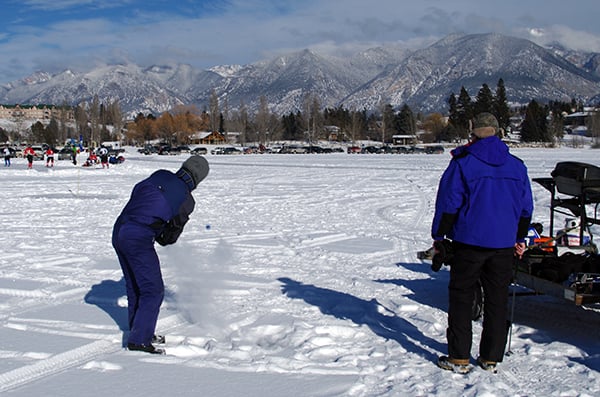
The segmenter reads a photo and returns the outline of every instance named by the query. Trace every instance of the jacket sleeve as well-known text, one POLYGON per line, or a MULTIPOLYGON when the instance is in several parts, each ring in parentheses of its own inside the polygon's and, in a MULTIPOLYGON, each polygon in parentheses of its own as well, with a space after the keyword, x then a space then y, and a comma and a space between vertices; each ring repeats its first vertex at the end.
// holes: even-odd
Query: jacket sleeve
POLYGON ((173 244, 177 241, 183 230, 185 225, 189 219, 190 214, 193 212, 195 206, 195 202, 191 194, 188 194, 185 200, 180 207, 178 213, 170 220, 165 224, 163 230, 160 235, 156 238, 156 242, 163 246, 173 244))
POLYGON ((517 242, 524 242, 528 232, 532 217, 534 208, 532 191, 529 179, 527 176, 527 172, 525 172, 525 176, 523 184, 522 211, 520 215, 516 239, 517 242))
POLYGON ((448 235, 451 231, 459 211, 465 200, 465 189, 460 165, 458 160, 453 159, 443 174, 439 184, 436 200, 434 218, 432 224, 431 235, 434 240, 441 240, 448 235))

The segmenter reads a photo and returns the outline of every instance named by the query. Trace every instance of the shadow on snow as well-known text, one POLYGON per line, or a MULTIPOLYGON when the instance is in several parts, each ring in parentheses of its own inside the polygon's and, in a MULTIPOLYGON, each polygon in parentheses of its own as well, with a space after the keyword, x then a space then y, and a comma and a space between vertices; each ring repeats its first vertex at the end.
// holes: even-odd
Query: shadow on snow
POLYGON ((98 284, 93 285, 89 292, 86 294, 84 299, 86 303, 98 306, 101 309, 107 313, 115 322, 123 333, 123 344, 125 347, 126 334, 129 330, 128 321, 128 312, 126 307, 119 306, 118 299, 125 295, 125 282, 123 278, 119 281, 109 280, 104 280, 98 284))
POLYGON ((429 350, 440 352, 445 351, 445 346, 439 342, 424 335, 411 323, 395 315, 383 315, 378 308, 383 307, 376 299, 364 300, 348 294, 311 285, 307 285, 288 278, 278 278, 283 284, 282 293, 293 299, 302 299, 307 303, 318 307, 323 314, 330 315, 345 320, 350 320, 359 325, 366 325, 376 334, 387 339, 394 340, 408 350, 431 361, 437 361, 437 355, 429 350))

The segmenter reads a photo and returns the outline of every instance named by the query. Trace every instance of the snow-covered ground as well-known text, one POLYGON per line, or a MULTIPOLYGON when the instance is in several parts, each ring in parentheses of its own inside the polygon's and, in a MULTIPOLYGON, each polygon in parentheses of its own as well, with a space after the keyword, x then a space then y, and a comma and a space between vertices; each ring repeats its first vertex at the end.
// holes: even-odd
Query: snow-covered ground
MULTIPOLYGON (((198 206, 177 245, 158 249, 168 293, 159 319, 159 332, 167 334, 166 357, 123 350, 122 342, 126 321, 126 306, 120 269, 110 242, 111 229, 134 184, 158 168, 177 169, 186 156, 143 156, 130 149, 126 162, 106 170, 77 167, 63 160, 49 171, 38 161, 30 172, 22 159, 14 160, 11 168, 0 168, 0 393, 10 396, 401 396, 600 396, 600 311, 597 307, 580 308, 565 300, 543 296, 517 297, 510 354, 494 376, 477 368, 465 377, 438 369, 434 362, 445 350, 448 268, 435 273, 415 255, 430 245, 429 232, 438 180, 449 160, 449 155, 277 155, 207 156, 212 171, 194 194, 198 206)), ((514 149, 527 164, 531 178, 549 176, 557 161, 576 160, 598 165, 598 150, 566 149, 514 149)), ((548 226, 550 193, 532 182, 536 205, 534 220, 548 226)), ((475 322, 474 358, 482 325, 475 322)))

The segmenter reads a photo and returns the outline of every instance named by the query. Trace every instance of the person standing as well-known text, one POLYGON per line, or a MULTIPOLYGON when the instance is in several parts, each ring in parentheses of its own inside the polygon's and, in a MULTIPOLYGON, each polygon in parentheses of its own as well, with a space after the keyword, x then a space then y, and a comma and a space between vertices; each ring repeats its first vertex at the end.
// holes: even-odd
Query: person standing
POLYGON ((11 163, 11 153, 10 149, 7 144, 3 150, 4 155, 5 167, 10 167, 11 163))
POLYGON ((102 147, 99 149, 100 161, 102 165, 102 168, 109 168, 109 160, 108 149, 104 147, 102 147))
POLYGON ((46 167, 53 167, 54 165, 54 152, 52 148, 50 147, 49 146, 45 152, 46 158, 46 167))
POLYGON ((35 154, 35 152, 31 146, 32 145, 27 145, 27 146, 24 151, 23 154, 27 159, 28 163, 28 169, 32 169, 33 162, 35 154))
POLYGON ((452 240, 453 257, 450 264, 449 299, 447 338, 449 356, 441 356, 436 364, 443 369, 466 374, 470 369, 470 356, 472 341, 471 310, 476 287, 480 280, 484 293, 484 318, 477 365, 486 370, 496 372, 497 363, 502 362, 507 338, 507 313, 509 286, 513 275, 514 256, 521 257, 525 249, 525 240, 533 212, 533 198, 526 166, 522 161, 510 153, 508 147, 496 135, 500 129, 497 120, 491 113, 481 113, 474 118, 471 142, 452 151, 452 158, 439 183, 431 234, 435 242, 447 238, 452 240))
POLYGON ((74 144, 73 143, 71 150, 71 157, 73 165, 77 165, 77 158, 78 150, 76 145, 74 144))
POLYGON ((112 236, 112 244, 116 252, 125 279, 128 305, 129 334, 127 340, 127 349, 134 351, 141 351, 156 354, 163 354, 164 350, 155 347, 153 343, 165 342, 154 335, 160 308, 164 295, 164 287, 158 255, 154 247, 155 241, 164 246, 176 243, 196 205, 191 193, 208 174, 210 166, 203 156, 192 156, 184 162, 179 170, 175 173, 165 170, 157 170, 147 178, 136 184, 127 203, 115 223, 112 236))

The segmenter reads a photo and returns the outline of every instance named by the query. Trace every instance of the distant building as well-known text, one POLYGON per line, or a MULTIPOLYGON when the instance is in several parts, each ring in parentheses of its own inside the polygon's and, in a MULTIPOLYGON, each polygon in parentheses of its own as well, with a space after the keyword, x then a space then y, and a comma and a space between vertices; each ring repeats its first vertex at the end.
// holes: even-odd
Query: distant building
POLYGON ((589 121, 596 113, 596 109, 584 109, 584 111, 572 113, 564 116, 564 122, 565 132, 576 135, 589 136, 588 127, 589 121))
POLYGON ((416 135, 394 135, 393 134, 392 139, 394 145, 413 145, 418 143, 418 140, 416 135))
MULTIPOLYGON (((61 115, 61 108, 51 105, 23 105, 17 104, 15 105, 0 105, 0 119, 4 119, 12 121, 27 120, 49 120, 53 118, 59 119, 61 115)), ((69 107, 66 114, 68 120, 74 120, 73 108, 69 107)))
POLYGON ((191 144, 202 144, 207 145, 224 144, 226 140, 222 133, 217 132, 196 132, 191 137, 191 144))
POLYGON ((330 141, 337 141, 344 138, 345 136, 343 135, 345 135, 338 126, 332 125, 327 125, 329 126, 324 126, 324 129, 327 135, 327 139, 330 141))

